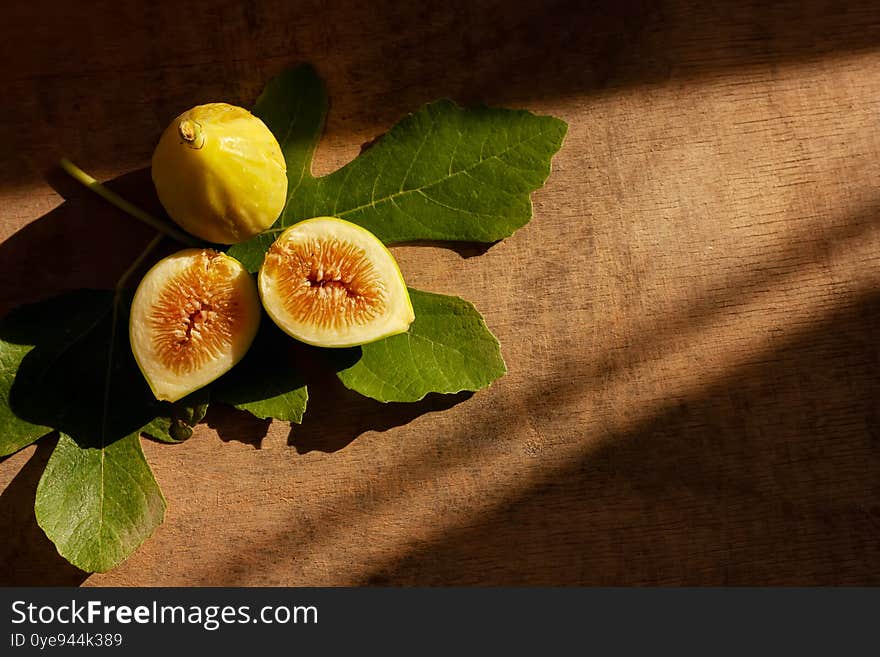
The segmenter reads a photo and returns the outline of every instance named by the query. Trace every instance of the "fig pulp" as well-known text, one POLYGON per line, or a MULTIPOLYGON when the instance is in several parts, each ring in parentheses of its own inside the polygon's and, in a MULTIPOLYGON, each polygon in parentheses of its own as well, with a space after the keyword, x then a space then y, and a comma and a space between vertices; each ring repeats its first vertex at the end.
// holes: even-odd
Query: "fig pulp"
POLYGON ((174 402, 203 387, 229 370, 245 355, 257 333, 261 312, 258 292, 253 278, 236 259, 209 249, 187 249, 162 259, 146 274, 136 290, 132 305, 129 330, 132 350, 138 365, 157 399, 174 402))
POLYGON ((245 109, 224 103, 213 103, 194 107, 175 118, 162 135, 153 155, 152 176, 158 196, 168 215, 185 230, 209 242, 227 244, 241 242, 258 234, 274 223, 285 205, 287 189, 286 165, 278 142, 263 122, 245 109))
POLYGON ((334 217, 319 217, 300 222, 285 230, 269 249, 259 273, 258 282, 263 305, 271 319, 286 333, 305 343, 322 347, 346 347, 364 344, 406 331, 415 317, 406 286, 396 261, 380 240, 364 228, 334 217))

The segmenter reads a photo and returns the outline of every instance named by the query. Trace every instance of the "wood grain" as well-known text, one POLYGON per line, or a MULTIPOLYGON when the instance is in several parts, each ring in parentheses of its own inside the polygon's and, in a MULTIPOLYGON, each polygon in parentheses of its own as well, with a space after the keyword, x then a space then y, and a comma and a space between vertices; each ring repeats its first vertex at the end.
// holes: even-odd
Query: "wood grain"
POLYGON ((115 1, 84 8, 32 1, 8 7, 0 41, 4 95, 0 135, 0 312, 67 287, 110 284, 151 235, 52 172, 62 153, 144 204, 156 206, 145 167, 162 127, 181 109, 215 99, 250 105, 269 76, 292 64, 311 60, 327 80, 332 109, 314 169, 322 173, 340 166, 405 113, 437 97, 527 108, 565 118, 571 129, 546 187, 534 195, 535 218, 528 226, 490 249, 409 247, 394 250, 410 284, 474 301, 502 342, 510 373, 486 392, 385 407, 347 393, 331 381, 312 390, 311 411, 303 427, 258 421, 228 409, 215 409, 189 442, 176 447, 145 442, 146 454, 170 503, 165 523, 133 557, 111 573, 87 576, 64 564, 36 527, 30 510, 36 482, 52 446, 43 442, 0 462, 0 583, 117 585, 602 584, 880 584, 880 272, 880 5, 872 1, 698 2, 578 1, 384 4, 345 1, 188 3, 115 1))

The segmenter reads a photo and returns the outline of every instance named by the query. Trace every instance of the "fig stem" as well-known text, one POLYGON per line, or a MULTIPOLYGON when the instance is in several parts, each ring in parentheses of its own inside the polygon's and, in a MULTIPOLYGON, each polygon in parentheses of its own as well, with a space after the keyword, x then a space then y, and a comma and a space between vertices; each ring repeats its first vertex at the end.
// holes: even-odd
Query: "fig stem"
POLYGON ((185 119, 178 124, 178 133, 181 139, 191 148, 196 149, 200 149, 204 146, 205 140, 205 136, 202 130, 201 124, 196 121, 185 119))
POLYGON ((163 234, 183 244, 194 247, 205 246, 201 242, 182 231, 161 220, 123 198, 92 177, 66 158, 62 158, 59 163, 62 169, 73 178, 118 208, 144 223, 154 228, 163 234))

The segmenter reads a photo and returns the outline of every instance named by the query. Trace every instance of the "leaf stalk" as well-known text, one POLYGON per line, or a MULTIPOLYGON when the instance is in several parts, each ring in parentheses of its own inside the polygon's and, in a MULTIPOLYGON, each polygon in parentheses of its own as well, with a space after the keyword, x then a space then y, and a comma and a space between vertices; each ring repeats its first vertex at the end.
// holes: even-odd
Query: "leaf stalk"
POLYGON ((129 215, 152 227, 161 233, 187 246, 196 247, 205 246, 202 242, 133 204, 98 181, 66 158, 62 158, 59 163, 63 170, 80 183, 129 215))

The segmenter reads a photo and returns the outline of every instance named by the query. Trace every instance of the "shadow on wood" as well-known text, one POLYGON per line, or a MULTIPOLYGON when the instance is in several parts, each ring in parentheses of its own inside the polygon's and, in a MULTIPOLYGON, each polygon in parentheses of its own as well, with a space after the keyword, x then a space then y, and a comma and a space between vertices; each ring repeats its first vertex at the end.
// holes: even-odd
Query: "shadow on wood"
POLYGON ((426 240, 418 240, 404 243, 395 244, 395 246, 404 247, 404 246, 444 248, 456 252, 462 259, 467 259, 480 256, 485 254, 496 245, 501 242, 484 243, 454 242, 449 242, 426 240))
POLYGON ((262 440, 267 434, 272 421, 258 418, 248 412, 239 410, 226 404, 211 404, 203 422, 216 431, 220 439, 225 442, 233 441, 259 448, 262 440))
MULTIPOLYGON (((880 314, 880 292, 871 290, 821 323, 795 332, 755 362, 743 364, 693 398, 672 399, 636 428, 606 435, 602 446, 519 488, 514 481, 506 503, 476 517, 461 517, 460 527, 419 545, 364 577, 362 584, 387 585, 880 585, 880 314)), ((554 412, 563 412, 572 395, 552 389, 537 392, 545 399, 558 400, 554 412)))
POLYGON ((392 428, 405 425, 424 414, 448 409, 470 398, 473 393, 465 392, 449 395, 431 394, 416 403, 382 403, 363 396, 344 387, 338 379, 333 377, 320 385, 312 387, 314 397, 310 399, 309 408, 302 425, 292 425, 288 441, 301 454, 311 451, 334 452, 344 448, 363 433, 370 431, 386 431, 392 428))
MULTIPOLYGON (((29 223, 0 244, 0 317, 19 305, 48 298, 69 290, 81 288, 112 289, 121 275, 139 255, 157 232, 115 208, 71 179, 58 168, 48 174, 49 183, 67 200, 45 215, 29 223)), ((152 212, 162 212, 154 193, 147 168, 120 176, 107 183, 108 187, 152 212)), ((170 239, 166 240, 148 265, 175 248, 170 239)))

